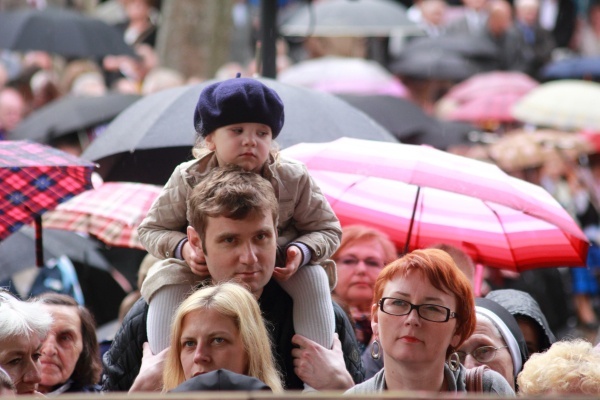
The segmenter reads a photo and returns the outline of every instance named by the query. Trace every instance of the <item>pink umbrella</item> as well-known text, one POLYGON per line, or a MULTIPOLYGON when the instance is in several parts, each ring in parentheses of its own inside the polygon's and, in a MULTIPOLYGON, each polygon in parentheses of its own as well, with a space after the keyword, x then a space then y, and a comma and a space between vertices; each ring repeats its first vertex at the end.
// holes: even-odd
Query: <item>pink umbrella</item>
POLYGON ((523 94, 514 92, 505 92, 503 93, 497 93, 483 94, 479 97, 473 98, 461 104, 458 104, 449 114, 446 118, 452 120, 465 121, 475 123, 498 122, 511 122, 516 121, 512 114, 512 106, 523 97, 523 94))
POLYGON ((96 189, 81 194, 62 204, 52 211, 47 213, 43 216, 44 227, 74 231, 84 232, 94 236, 105 243, 112 246, 144 249, 139 240, 137 233, 137 228, 161 190, 161 186, 140 183, 120 182, 106 182, 96 189))
POLYGON ((489 266, 517 271, 545 267, 585 265, 588 243, 584 234, 565 210, 542 188, 509 176, 494 165, 451 154, 425 146, 383 143, 356 139, 343 138, 333 142, 314 144, 299 144, 283 150, 284 155, 304 162, 328 199, 343 225, 359 223, 371 225, 388 233, 398 247, 407 251, 443 242, 462 248, 477 262, 489 266))
POLYGON ((477 74, 466 80, 454 86, 444 97, 456 101, 460 103, 491 94, 506 93, 525 94, 540 84, 537 81, 522 72, 512 71, 494 71, 477 74))
POLYGON ((408 97, 408 91, 401 81, 375 61, 356 58, 328 56, 304 61, 296 64, 281 72, 277 77, 280 82, 336 94, 368 94, 387 95, 397 97, 408 97))

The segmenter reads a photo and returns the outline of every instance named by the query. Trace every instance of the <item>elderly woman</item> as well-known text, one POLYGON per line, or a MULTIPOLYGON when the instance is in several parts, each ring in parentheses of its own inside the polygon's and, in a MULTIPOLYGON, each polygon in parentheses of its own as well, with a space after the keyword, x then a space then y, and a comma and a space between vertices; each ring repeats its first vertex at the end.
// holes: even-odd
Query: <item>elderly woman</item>
POLYGON ((476 316, 477 320, 474 333, 463 343, 458 352, 461 363, 469 368, 485 365, 501 374, 514 390, 516 378, 528 356, 525 340, 515 319, 506 309, 490 299, 479 297, 476 301, 476 316))
POLYGON ((581 339, 576 339, 572 341, 563 341, 555 342, 546 352, 534 354, 525 364, 517 380, 521 395, 531 396, 550 395, 561 395, 570 396, 578 394, 599 396, 600 392, 600 351, 593 348, 591 343, 581 339))
POLYGON ((336 300, 348 309, 354 321, 355 327, 355 333, 362 351, 370 344, 372 334, 371 327, 371 308, 373 296, 373 287, 378 274, 385 265, 397 258, 395 246, 385 234, 378 230, 360 225, 350 225, 343 228, 342 238, 340 246, 332 258, 337 264, 338 281, 334 293, 336 300))
POLYGON ((257 302, 250 292, 243 287, 233 283, 224 283, 217 285, 203 288, 190 295, 177 309, 171 329, 171 345, 166 357, 163 379, 164 391, 170 391, 188 379, 219 369, 226 369, 238 374, 247 375, 258 379, 270 387, 273 392, 283 392, 280 374, 276 368, 267 331, 257 302))
POLYGON ((37 394, 38 385, 41 379, 40 351, 42 343, 48 332, 52 323, 52 317, 36 303, 28 303, 21 301, 6 291, 0 291, 0 367, 6 371, 12 380, 17 394, 37 394))
MULTIPOLYGON (((389 264, 380 273, 375 284, 375 294, 372 309, 372 326, 375 340, 371 356, 384 358, 384 368, 369 380, 355 386, 345 393, 364 394, 388 390, 401 391, 466 392, 465 380, 466 370, 458 361, 458 355, 454 352, 474 330, 475 324, 473 292, 470 283, 446 252, 436 249, 416 250, 389 264)), ((515 395, 510 386, 496 371, 486 370, 483 375, 483 392, 504 395, 515 395)))
POLYGON ((36 301, 40 303, 45 310, 51 314, 54 320, 50 331, 43 343, 41 351, 42 378, 38 390, 43 393, 51 393, 55 395, 72 392, 100 392, 99 380, 102 369, 99 353, 99 347, 96 335, 94 318, 86 308, 78 304, 75 299, 67 295, 49 292, 39 296, 36 301))

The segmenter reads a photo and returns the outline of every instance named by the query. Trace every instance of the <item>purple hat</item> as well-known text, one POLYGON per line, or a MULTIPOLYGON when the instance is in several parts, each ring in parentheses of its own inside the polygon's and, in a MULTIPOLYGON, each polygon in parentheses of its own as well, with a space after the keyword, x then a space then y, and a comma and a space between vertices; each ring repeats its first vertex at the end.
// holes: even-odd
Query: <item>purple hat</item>
POLYGON ((284 108, 283 103, 277 93, 256 79, 239 77, 211 84, 202 90, 194 112, 194 126, 197 133, 204 137, 221 127, 233 124, 251 122, 265 124, 271 128, 273 140, 277 137, 283 127, 284 119, 284 108))

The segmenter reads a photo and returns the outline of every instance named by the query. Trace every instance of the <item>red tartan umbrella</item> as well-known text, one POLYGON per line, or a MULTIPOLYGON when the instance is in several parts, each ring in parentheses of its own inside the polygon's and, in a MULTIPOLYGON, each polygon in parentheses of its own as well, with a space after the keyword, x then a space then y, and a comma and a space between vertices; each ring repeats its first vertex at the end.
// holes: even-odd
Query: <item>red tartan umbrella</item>
POLYGON ((162 188, 156 185, 127 182, 106 182, 96 189, 85 192, 60 205, 53 211, 46 213, 43 218, 44 226, 50 228, 84 232, 94 236, 105 243, 114 246, 144 249, 138 239, 137 228, 147 213, 162 188))
MULTIPOLYGON (((4 239, 24 225, 36 220, 45 212, 54 208, 59 204, 84 191, 92 188, 91 179, 94 164, 47 146, 27 141, 0 141, 0 240, 4 239)), ((38 223, 38 230, 40 238, 38 242, 39 253, 38 264, 42 263, 41 252, 41 227, 38 223)))

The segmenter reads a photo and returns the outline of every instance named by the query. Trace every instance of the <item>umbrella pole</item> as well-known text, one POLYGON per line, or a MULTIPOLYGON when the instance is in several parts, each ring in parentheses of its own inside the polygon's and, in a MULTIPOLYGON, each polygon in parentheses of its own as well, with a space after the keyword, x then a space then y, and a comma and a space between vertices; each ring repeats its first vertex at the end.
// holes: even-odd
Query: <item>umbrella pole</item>
POLYGON ((409 246, 412 234, 412 233, 416 211, 420 195, 420 186, 418 186, 417 189, 415 200, 413 207, 412 213, 406 240, 404 249, 403 254, 409 253, 408 252, 409 246))
POLYGON ((43 250, 42 225, 42 219, 41 215, 35 215, 35 242, 36 262, 36 266, 40 268, 44 267, 43 250))

